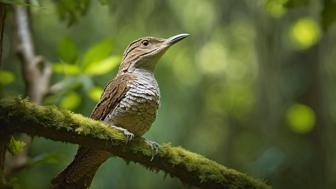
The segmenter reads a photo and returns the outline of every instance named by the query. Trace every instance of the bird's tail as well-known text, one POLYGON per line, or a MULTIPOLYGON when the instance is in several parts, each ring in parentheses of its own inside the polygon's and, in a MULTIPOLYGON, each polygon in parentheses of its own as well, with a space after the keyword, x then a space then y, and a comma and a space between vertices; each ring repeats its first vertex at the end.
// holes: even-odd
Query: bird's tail
POLYGON ((73 161, 60 173, 52 180, 52 189, 84 189, 89 187, 96 172, 100 165, 111 156, 111 153, 104 151, 96 150, 83 147, 79 147, 76 155, 73 161))

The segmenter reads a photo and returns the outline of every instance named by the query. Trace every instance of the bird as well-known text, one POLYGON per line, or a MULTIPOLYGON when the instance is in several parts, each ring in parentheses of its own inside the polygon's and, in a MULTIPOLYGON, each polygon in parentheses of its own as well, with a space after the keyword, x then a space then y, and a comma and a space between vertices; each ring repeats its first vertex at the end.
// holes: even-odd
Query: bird
MULTIPOLYGON (((168 48, 190 35, 190 34, 183 33, 165 39, 156 37, 143 37, 130 43, 124 52, 118 71, 114 79, 107 84, 98 102, 92 112, 89 118, 102 121, 106 123, 110 126, 121 131, 127 137, 127 141, 131 141, 134 136, 141 136, 149 130, 156 117, 160 101, 160 93, 159 86, 155 78, 154 73, 155 68, 159 60, 168 48)), ((52 180, 52 189, 84 189, 89 187, 96 172, 101 164, 105 161, 112 155, 110 152, 79 146, 74 159, 67 167, 52 180)), ((149 140, 146 140, 153 150, 153 159, 157 151, 158 143, 149 140)))

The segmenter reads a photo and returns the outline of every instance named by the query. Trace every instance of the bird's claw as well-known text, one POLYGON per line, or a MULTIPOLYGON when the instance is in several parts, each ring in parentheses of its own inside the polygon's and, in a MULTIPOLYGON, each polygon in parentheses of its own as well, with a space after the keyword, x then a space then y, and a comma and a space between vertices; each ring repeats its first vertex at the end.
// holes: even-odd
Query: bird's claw
POLYGON ((127 139, 126 142, 126 144, 130 142, 132 139, 133 141, 134 135, 134 134, 130 132, 129 132, 126 128, 123 132, 127 139))
POLYGON ((132 139, 133 141, 134 136, 135 135, 127 130, 127 129, 115 126, 111 126, 114 128, 122 132, 123 132, 123 133, 126 137, 126 144, 128 144, 132 139))
POLYGON ((152 155, 150 161, 153 161, 156 154, 158 154, 159 148, 160 145, 157 143, 153 141, 147 140, 146 139, 146 143, 149 145, 150 145, 152 151, 152 155))

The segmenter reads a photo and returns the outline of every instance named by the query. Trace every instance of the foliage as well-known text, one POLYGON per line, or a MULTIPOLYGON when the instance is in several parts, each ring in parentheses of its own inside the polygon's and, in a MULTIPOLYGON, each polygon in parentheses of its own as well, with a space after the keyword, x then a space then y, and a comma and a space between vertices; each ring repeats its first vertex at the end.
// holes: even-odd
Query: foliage
POLYGON ((15 155, 22 151, 25 145, 25 142, 18 140, 17 140, 12 136, 10 139, 9 143, 8 144, 8 148, 9 152, 13 155, 15 155))
MULTIPOLYGON (((265 0, 257 1, 245 0, 239 1, 229 0, 225 1, 181 0, 156 1, 152 0, 130 1, 103 0, 99 1, 34 0, 31 13, 34 40, 37 53, 42 55, 53 65, 52 89, 44 101, 45 105, 56 105, 84 115, 89 115, 98 100, 103 88, 109 80, 113 79, 125 47, 132 41, 143 36, 167 37, 180 33, 192 33, 189 38, 168 50, 156 68, 156 75, 161 91, 161 104, 156 121, 145 137, 160 143, 168 142, 191 150, 248 174, 265 180, 276 188, 335 188, 336 179, 332 175, 336 174, 336 165, 331 160, 336 158, 336 149, 333 143, 336 131, 336 108, 335 63, 336 55, 335 0, 265 0)), ((162 182, 162 173, 152 173, 135 164, 126 164, 116 157, 102 165, 93 181, 91 189, 118 188, 181 188, 180 182, 168 177, 162 182)), ((40 163, 19 173, 16 180, 21 187, 41 189, 50 187, 50 180, 71 161, 76 150, 76 146, 58 143, 36 137, 33 142, 31 156, 36 157, 57 151, 60 158, 58 163, 50 164, 40 163), (38 184, 36 178, 41 178, 38 184)), ((13 14, 7 14, 4 42, 3 66, 0 75, 0 88, 1 96, 12 95, 24 95, 24 82, 15 49, 15 31, 11 21, 13 14)), ((1 1, 9 3, 17 1, 1 1)))
POLYGON ((55 3, 57 7, 58 13, 61 19, 67 21, 69 26, 73 24, 78 21, 78 18, 86 13, 89 7, 90 0, 83 0, 79 1, 75 0, 54 0, 55 3))
POLYGON ((73 110, 77 108, 81 103, 81 97, 78 93, 71 90, 73 88, 83 87, 87 94, 89 98, 95 101, 99 100, 100 93, 102 92, 102 88, 94 85, 93 77, 109 73, 110 72, 115 69, 120 61, 120 56, 111 56, 112 48, 112 39, 107 39, 94 45, 85 52, 82 59, 79 58, 78 53, 78 49, 75 43, 69 36, 65 36, 60 42, 58 46, 58 54, 61 60, 61 61, 57 63, 53 63, 53 70, 56 74, 60 74, 66 77, 62 82, 63 89, 61 89, 64 93, 60 102, 60 106, 64 108, 73 110))

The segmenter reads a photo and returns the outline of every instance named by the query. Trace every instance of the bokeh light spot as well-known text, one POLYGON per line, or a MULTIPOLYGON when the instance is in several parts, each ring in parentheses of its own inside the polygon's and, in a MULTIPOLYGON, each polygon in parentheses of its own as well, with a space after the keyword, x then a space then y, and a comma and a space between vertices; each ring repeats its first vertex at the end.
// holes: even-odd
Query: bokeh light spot
POLYGON ((103 91, 104 90, 100 87, 95 87, 91 89, 90 89, 88 93, 88 96, 93 100, 97 102, 98 102, 103 91))
POLYGON ((302 104, 294 104, 288 108, 286 115, 289 128, 294 132, 303 134, 311 131, 315 125, 315 113, 312 108, 306 105, 302 104))
POLYGON ((215 42, 210 42, 206 44, 205 44, 198 55, 197 59, 197 63, 200 69, 203 73, 212 74, 218 74, 223 73, 226 67, 227 67, 227 63, 229 62, 227 53, 227 49, 221 43, 215 42))
POLYGON ((70 92, 69 94, 64 97, 61 101, 60 106, 65 109, 73 110, 79 106, 81 102, 81 96, 78 94, 74 92, 70 92))
POLYGON ((15 75, 11 72, 3 70, 1 70, 0 73, 0 84, 2 85, 6 85, 12 83, 15 79, 15 75))
POLYGON ((286 9, 285 4, 289 1, 287 0, 268 0, 265 5, 265 8, 270 15, 274 17, 281 17, 286 11, 286 9))
POLYGON ((290 39, 297 48, 301 49, 305 49, 310 47, 316 43, 320 38, 321 33, 319 25, 312 19, 310 18, 302 18, 297 21, 290 27, 289 34, 290 39))

